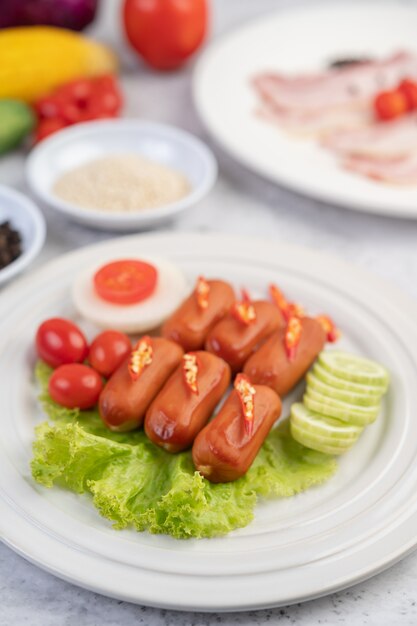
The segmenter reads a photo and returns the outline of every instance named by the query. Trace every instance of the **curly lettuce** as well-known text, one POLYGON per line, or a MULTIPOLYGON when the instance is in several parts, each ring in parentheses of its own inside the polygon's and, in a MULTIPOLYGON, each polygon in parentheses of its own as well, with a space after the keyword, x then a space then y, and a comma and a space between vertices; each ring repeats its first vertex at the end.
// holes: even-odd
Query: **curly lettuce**
POLYGON ((42 388, 40 400, 46 413, 52 422, 45 422, 38 426, 33 447, 34 455, 31 465, 33 478, 46 487, 58 485, 78 493, 90 493, 94 504, 102 515, 112 521, 115 528, 133 527, 138 531, 168 534, 176 538, 199 538, 223 535, 234 529, 245 526, 253 519, 255 506, 259 498, 288 497, 323 482, 332 476, 336 468, 335 460, 327 455, 308 449, 292 439, 285 423, 271 432, 250 469, 244 477, 232 483, 212 484, 194 470, 190 452, 172 455, 152 444, 140 430, 130 433, 114 433, 105 427, 96 411, 69 410, 55 404, 47 393, 47 383, 51 370, 42 362, 36 367, 36 377, 42 388))

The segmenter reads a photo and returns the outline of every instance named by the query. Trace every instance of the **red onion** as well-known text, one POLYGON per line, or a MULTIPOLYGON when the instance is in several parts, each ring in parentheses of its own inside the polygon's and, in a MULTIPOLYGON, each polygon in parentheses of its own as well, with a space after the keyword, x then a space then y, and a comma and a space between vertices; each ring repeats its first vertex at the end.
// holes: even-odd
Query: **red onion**
POLYGON ((93 21, 97 8, 98 0, 1 0, 0 21, 0 28, 16 26, 35 25, 45 25, 56 26, 78 31, 82 30, 93 21))

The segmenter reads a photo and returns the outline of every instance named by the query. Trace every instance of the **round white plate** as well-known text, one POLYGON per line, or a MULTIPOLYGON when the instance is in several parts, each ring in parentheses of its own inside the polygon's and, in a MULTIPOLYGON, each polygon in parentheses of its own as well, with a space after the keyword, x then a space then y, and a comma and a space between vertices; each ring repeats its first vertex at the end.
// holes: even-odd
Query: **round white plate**
POLYGON ((194 76, 194 98, 197 109, 208 130, 233 157, 257 173, 298 192, 330 203, 355 209, 401 217, 417 218, 417 187, 401 187, 375 182, 343 170, 334 155, 318 146, 313 140, 295 139, 277 127, 258 118, 254 112, 258 100, 249 83, 252 76, 265 70, 276 70, 287 73, 302 73, 319 70, 336 58, 351 56, 383 56, 402 49, 417 52, 416 26, 417 22, 417 6, 407 3, 366 2, 314 3, 304 7, 283 10, 254 21, 214 41, 198 61, 194 76))
POLYGON ((83 123, 68 127, 42 142, 30 152, 26 165, 26 175, 28 183, 34 195, 52 209, 63 214, 73 220, 102 230, 115 231, 131 231, 154 227, 170 220, 193 207, 209 192, 217 177, 217 163, 211 150, 201 141, 189 133, 173 126, 132 119, 119 119, 83 123), (53 193, 53 185, 60 176, 72 169, 96 159, 116 154, 134 154, 165 165, 181 172, 189 181, 191 190, 185 197, 166 205, 126 213, 80 207, 61 199, 53 193))
POLYGON ((415 412, 417 404, 417 307, 403 296, 362 270, 327 256, 298 247, 276 246, 260 240, 219 235, 162 234, 138 236, 109 241, 66 255, 16 284, 0 299, 0 396, 2 400, 2 426, 0 430, 0 527, 2 539, 23 556, 60 577, 100 593, 142 604, 189 610, 244 610, 297 602, 351 585, 388 566, 413 548, 417 542, 417 422, 415 412), (256 508, 256 518, 250 525, 225 537, 206 540, 181 540, 127 530, 115 532, 108 521, 100 517, 87 496, 79 496, 58 488, 47 490, 33 482, 29 469, 34 424, 42 418, 36 402, 32 379, 33 339, 37 324, 50 315, 76 317, 70 299, 70 284, 75 271, 110 255, 136 254, 139 249, 144 255, 161 254, 178 263, 192 282, 199 273, 229 279, 238 287, 244 285, 256 296, 265 294, 268 283, 275 280, 292 298, 305 304, 312 313, 325 312, 333 316, 345 334, 340 346, 376 359, 388 366, 393 380, 379 420, 366 429, 356 446, 339 461, 338 471, 329 482, 292 498, 263 502, 256 508))

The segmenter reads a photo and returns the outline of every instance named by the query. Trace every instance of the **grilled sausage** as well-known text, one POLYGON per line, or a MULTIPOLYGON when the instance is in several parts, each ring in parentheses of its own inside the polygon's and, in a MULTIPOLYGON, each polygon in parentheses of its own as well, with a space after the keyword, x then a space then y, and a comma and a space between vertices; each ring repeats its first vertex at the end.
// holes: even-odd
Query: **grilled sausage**
POLYGON ((301 335, 294 359, 290 361, 287 356, 284 344, 285 329, 281 329, 272 335, 261 347, 258 351, 249 358, 244 367, 244 372, 253 383, 266 385, 272 388, 282 397, 290 391, 304 375, 326 343, 326 334, 321 324, 312 318, 304 317, 301 320, 301 335))
POLYGON ((245 427, 241 403, 237 390, 233 390, 215 418, 197 435, 192 450, 192 456, 195 467, 201 474, 211 482, 216 483, 233 481, 244 475, 252 464, 258 452, 274 423, 281 413, 281 402, 277 394, 267 386, 253 385, 255 390, 253 426, 252 433, 248 433, 245 427))
POLYGON ((285 322, 282 315, 277 307, 268 301, 254 301, 253 306, 256 317, 251 323, 245 324, 230 313, 219 322, 208 335, 205 346, 207 350, 219 356, 229 363, 234 373, 241 370, 245 362, 253 352, 257 350, 271 333, 284 326, 285 322))
POLYGON ((210 331, 226 314, 230 310, 235 300, 234 291, 228 283, 220 280, 207 280, 206 283, 209 289, 205 308, 199 305, 197 291, 199 283, 192 293, 163 325, 162 330, 162 336, 177 342, 187 351, 202 349, 206 338, 210 331))
POLYGON ((113 431, 127 431, 135 429, 141 426, 147 409, 168 378, 181 361, 183 354, 183 350, 178 344, 163 338, 151 338, 152 353, 152 362, 145 367, 137 380, 133 380, 129 372, 129 365, 131 356, 127 357, 111 377, 100 394, 99 403, 99 413, 104 423, 113 431))
POLYGON ((231 375, 229 366, 221 359, 206 352, 196 352, 191 354, 197 357, 198 370, 197 377, 198 393, 194 393, 186 383, 184 372, 184 364, 181 363, 166 383, 148 410, 145 419, 145 431, 148 437, 156 444, 171 452, 177 452, 191 447, 195 437, 211 416, 216 406, 225 392, 230 382, 231 375))

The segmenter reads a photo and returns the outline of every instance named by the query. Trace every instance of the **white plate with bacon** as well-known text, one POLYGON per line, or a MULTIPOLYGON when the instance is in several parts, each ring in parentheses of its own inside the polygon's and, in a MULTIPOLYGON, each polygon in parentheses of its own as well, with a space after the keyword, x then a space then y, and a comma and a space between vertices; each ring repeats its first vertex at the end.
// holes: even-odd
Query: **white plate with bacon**
POLYGON ((215 41, 200 59, 194 77, 194 99, 201 118, 210 132, 233 157, 257 173, 298 192, 324 201, 358 210, 409 218, 417 218, 417 110, 417 41, 415 35, 417 7, 398 3, 366 3, 322 4, 279 12, 250 23, 215 41))

